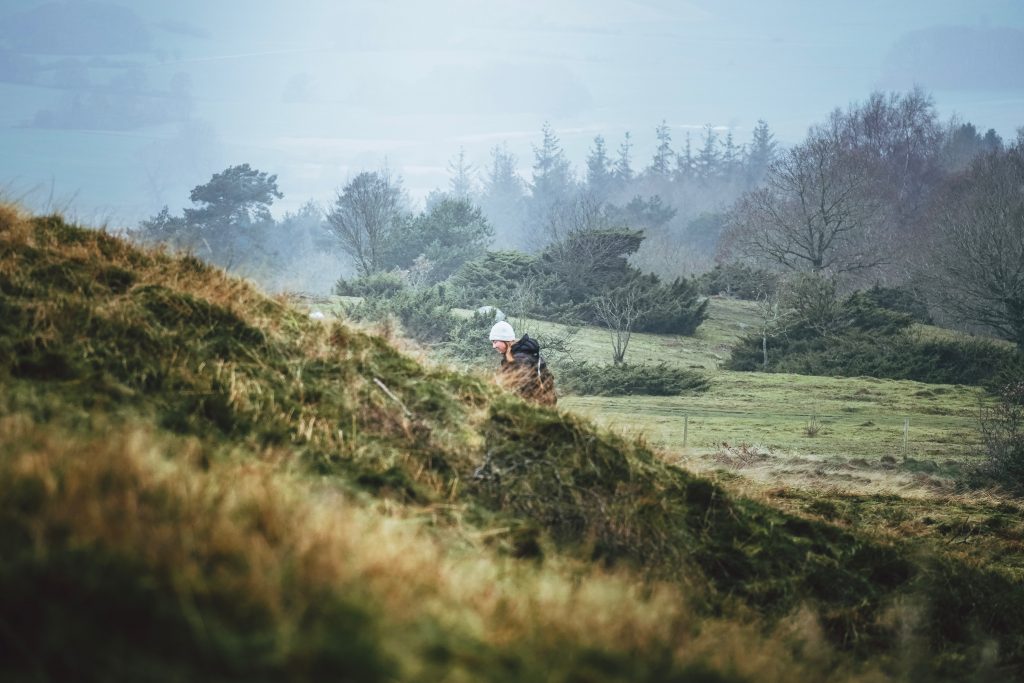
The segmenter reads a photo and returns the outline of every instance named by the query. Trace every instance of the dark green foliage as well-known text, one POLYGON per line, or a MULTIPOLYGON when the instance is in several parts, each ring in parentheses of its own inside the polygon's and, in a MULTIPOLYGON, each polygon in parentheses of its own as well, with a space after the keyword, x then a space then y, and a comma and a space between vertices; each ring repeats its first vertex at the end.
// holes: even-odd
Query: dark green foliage
POLYGON ((688 223, 684 233, 689 244, 693 245, 698 250, 707 254, 713 254, 716 249, 727 226, 727 215, 723 213, 703 213, 688 223))
POLYGON ((581 302, 598 291, 621 286, 632 278, 637 271, 629 266, 627 258, 638 250, 644 238, 643 231, 622 228, 601 229, 573 231, 562 240, 547 247, 539 254, 543 270, 554 275, 560 285, 558 290, 548 294, 554 302, 570 301, 581 302))
POLYGON ((166 244, 176 249, 195 252, 211 262, 230 269, 244 262, 251 265, 264 263, 269 254, 265 243, 269 234, 275 224, 269 210, 274 201, 283 197, 276 184, 277 176, 252 168, 248 163, 229 167, 220 173, 215 173, 207 183, 194 187, 189 197, 195 207, 185 209, 181 217, 171 215, 165 206, 157 216, 140 223, 133 237, 146 244, 166 244))
POLYGON ((334 288, 334 293, 341 296, 376 298, 388 298, 398 295, 406 289, 406 284, 399 273, 381 271, 372 274, 355 278, 351 280, 339 279, 334 288))
MULTIPOLYGON (((879 336, 867 332, 855 330, 827 339, 820 337, 774 337, 769 339, 769 371, 828 376, 867 376, 891 379, 905 379, 931 383, 986 385, 1001 374, 1024 365, 1024 360, 1011 349, 982 339, 960 341, 923 339, 910 334, 879 336)), ((727 364, 728 369, 746 371, 762 370, 761 336, 749 336, 742 339, 734 350, 727 364)))
POLYGON ((628 203, 621 207, 609 204, 607 208, 608 218, 613 224, 633 226, 645 230, 656 230, 662 228, 676 216, 677 210, 673 207, 665 203, 661 196, 653 195, 645 199, 639 195, 635 195, 628 203))
POLYGON ((863 295, 876 306, 910 316, 914 322, 931 325, 933 321, 926 304, 917 291, 908 288, 898 287, 884 287, 876 283, 872 288, 864 291, 863 295))
MULTIPOLYGON (((421 343, 442 348, 451 356, 465 361, 478 362, 494 355, 489 345, 488 332, 494 321, 493 315, 486 313, 475 313, 467 319, 452 313, 453 302, 443 285, 420 289, 402 288, 389 295, 385 292, 377 295, 368 295, 362 302, 347 309, 347 314, 357 320, 385 321, 390 317, 400 322, 404 335, 421 343)), ((382 279, 375 275, 354 282, 382 279)))
POLYGON ((445 197, 428 211, 397 225, 388 241, 384 264, 410 270, 416 265, 417 259, 425 259, 427 271, 423 275, 425 284, 431 284, 448 279, 463 263, 482 257, 494 235, 493 229, 484 217, 480 209, 467 200, 445 197))
POLYGON ((697 280, 700 293, 706 296, 721 295, 747 300, 757 300, 760 296, 771 295, 776 291, 778 284, 778 276, 769 271, 737 262, 717 263, 713 269, 700 275, 697 280))
MULTIPOLYGON (((870 292, 856 292, 840 304, 825 305, 816 297, 806 297, 805 313, 768 339, 769 371, 831 376, 861 376, 949 384, 989 384, 995 379, 1024 367, 1024 358, 1007 347, 983 339, 960 340, 927 339, 910 331, 912 315, 877 306, 870 292)), ((733 350, 727 365, 729 369, 745 371, 764 370, 760 335, 749 335, 741 340, 733 350)))
POLYGON ((449 289, 456 303, 465 307, 474 308, 484 305, 502 305, 507 299, 511 290, 521 283, 531 283, 543 288, 543 276, 537 257, 518 251, 488 251, 482 258, 465 263, 449 281, 449 289))
POLYGON ((693 335, 707 315, 708 299, 699 297, 696 285, 693 280, 678 278, 671 283, 662 284, 652 276, 645 276, 648 283, 642 304, 649 312, 637 321, 636 331, 662 334, 693 335))
POLYGON ((681 277, 670 283, 663 283, 653 274, 642 274, 628 263, 628 257, 638 249, 643 239, 642 231, 617 228, 571 232, 564 240, 548 246, 536 257, 516 252, 490 252, 482 259, 466 264, 451 280, 454 302, 470 308, 487 303, 509 311, 511 302, 525 308, 515 313, 550 320, 595 323, 600 321, 592 304, 596 298, 629 286, 639 287, 642 293, 639 305, 646 313, 636 321, 635 331, 671 334, 692 335, 706 316, 707 301, 698 296, 696 284, 681 277))
POLYGON ((613 396, 624 395, 648 395, 669 396, 705 391, 709 385, 708 380, 697 372, 669 366, 665 363, 654 365, 629 365, 624 363, 602 366, 582 362, 558 367, 559 386, 565 391, 573 394, 613 396))

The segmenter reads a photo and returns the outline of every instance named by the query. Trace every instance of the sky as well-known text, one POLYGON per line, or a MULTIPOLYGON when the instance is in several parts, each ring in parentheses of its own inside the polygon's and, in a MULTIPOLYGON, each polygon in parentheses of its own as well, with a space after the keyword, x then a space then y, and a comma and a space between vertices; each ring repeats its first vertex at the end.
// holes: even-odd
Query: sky
POLYGON ((578 173, 598 133, 614 151, 629 130, 638 167, 646 164, 655 149, 654 128, 665 120, 678 150, 707 125, 732 130, 737 143, 747 142, 758 119, 765 119, 782 145, 795 144, 832 110, 865 99, 873 90, 902 91, 919 85, 931 94, 943 119, 955 116, 1012 140, 1024 122, 1024 0, 862 0, 858 2, 717 0, 670 1, 538 0, 357 0, 271 2, 267 0, 91 2, 0 0, 0 192, 35 208, 57 208, 90 221, 127 226, 167 205, 175 212, 188 204, 188 191, 228 165, 247 163, 276 175, 284 197, 274 208, 279 216, 311 199, 325 205, 355 173, 387 167, 401 176, 411 199, 419 203, 431 189, 447 187, 450 163, 459 151, 481 172, 494 145, 507 145, 527 179, 543 123, 551 124, 578 173))

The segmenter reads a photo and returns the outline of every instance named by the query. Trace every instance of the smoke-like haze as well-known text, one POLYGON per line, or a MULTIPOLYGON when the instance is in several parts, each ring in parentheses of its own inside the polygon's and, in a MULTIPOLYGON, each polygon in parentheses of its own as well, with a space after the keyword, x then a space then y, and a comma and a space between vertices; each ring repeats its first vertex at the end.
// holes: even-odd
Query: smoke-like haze
POLYGON ((186 204, 188 190, 229 164, 245 162, 278 174, 284 197, 274 211, 295 210, 309 199, 324 201, 359 170, 389 166, 401 175, 414 201, 448 182, 448 162, 462 146, 470 163, 483 168, 493 145, 505 142, 526 174, 542 123, 549 120, 579 174, 593 136, 602 132, 613 147, 627 129, 633 132, 637 164, 645 164, 654 150, 654 126, 666 119, 676 141, 708 124, 731 129, 745 142, 758 118, 766 119, 782 144, 798 141, 812 122, 879 87, 903 88, 918 84, 931 91, 943 116, 954 113, 1011 138, 1024 110, 1022 42, 1024 7, 1018 0, 936 2, 784 3, 692 1, 583 2, 373 1, 317 2, 46 2, 6 0, 0 16, 0 188, 31 203, 64 206, 87 218, 130 224, 167 204, 174 210, 186 204))

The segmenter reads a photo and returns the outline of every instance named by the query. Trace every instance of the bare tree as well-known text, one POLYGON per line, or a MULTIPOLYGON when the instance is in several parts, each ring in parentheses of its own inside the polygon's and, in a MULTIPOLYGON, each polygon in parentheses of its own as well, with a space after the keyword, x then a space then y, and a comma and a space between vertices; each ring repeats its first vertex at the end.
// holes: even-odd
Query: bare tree
POLYGON ((613 352, 613 363, 618 364, 623 363, 632 332, 637 322, 650 312, 650 298, 644 296, 643 289, 639 282, 635 281, 613 290, 592 300, 591 304, 594 310, 596 319, 610 332, 613 352))
POLYGON ((1024 144, 1019 142, 1004 153, 994 152, 977 159, 967 174, 953 184, 939 204, 935 219, 939 232, 934 247, 936 290, 946 308, 966 321, 986 326, 1016 343, 1019 350, 1024 351, 1024 144))
POLYGON ((401 214, 403 195, 400 183, 392 178, 389 172, 361 172, 338 193, 333 207, 326 217, 330 231, 338 241, 343 251, 353 258, 357 271, 361 275, 367 275, 382 269, 387 243, 401 214))
POLYGON ((760 333, 762 345, 762 362, 763 370, 767 371, 769 366, 768 339, 783 331, 794 314, 793 310, 786 307, 782 304, 783 294, 781 288, 759 288, 757 299, 757 308, 760 320, 760 333))
POLYGON ((772 164, 765 179, 766 187, 747 193, 737 202, 730 214, 726 238, 743 254, 758 260, 766 260, 791 270, 835 274, 868 271, 885 262, 886 254, 882 244, 883 204, 874 197, 872 176, 867 165, 861 163, 856 154, 844 153, 839 131, 825 127, 814 130, 806 142, 786 152, 772 164))

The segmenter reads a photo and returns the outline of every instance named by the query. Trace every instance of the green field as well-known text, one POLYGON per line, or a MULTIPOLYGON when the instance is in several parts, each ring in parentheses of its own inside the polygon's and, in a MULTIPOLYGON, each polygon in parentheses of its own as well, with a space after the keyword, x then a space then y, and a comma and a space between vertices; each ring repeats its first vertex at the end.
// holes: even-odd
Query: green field
MULTIPOLYGON (((630 396, 618 397, 564 396, 559 405, 624 434, 641 437, 664 452, 666 457, 696 468, 718 465, 723 459, 715 455, 730 447, 747 446, 766 455, 763 466, 777 476, 789 475, 790 483, 800 483, 803 473, 827 467, 835 479, 851 468, 862 475, 853 479, 876 486, 880 471, 888 482, 900 485, 899 474, 916 475, 922 470, 936 477, 952 476, 960 463, 978 458, 982 447, 977 418, 982 393, 975 387, 859 377, 851 378, 739 372, 720 369, 736 341, 759 325, 755 303, 715 297, 711 298, 708 318, 693 337, 633 334, 625 359, 632 364, 657 363, 703 371, 712 383, 707 393, 674 397, 630 396), (897 460, 896 466, 881 462, 882 458, 897 460)), ((542 340, 567 338, 571 359, 600 363, 610 362, 611 346, 607 331, 594 327, 574 328, 537 320, 513 319, 517 332, 526 332, 542 340)), ((938 328, 918 325, 920 334, 951 335, 938 328)))

